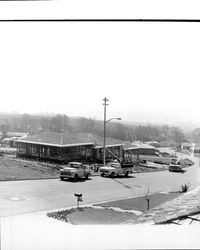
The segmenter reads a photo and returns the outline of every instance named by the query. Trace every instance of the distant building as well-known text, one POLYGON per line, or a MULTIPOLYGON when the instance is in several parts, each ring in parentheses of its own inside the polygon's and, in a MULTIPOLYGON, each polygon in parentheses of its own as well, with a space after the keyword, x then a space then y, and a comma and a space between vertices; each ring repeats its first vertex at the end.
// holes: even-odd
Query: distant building
POLYGON ((157 148, 157 147, 161 147, 161 143, 160 143, 156 141, 149 141, 145 143, 149 145, 150 145, 157 148))
POLYGON ((144 143, 136 142, 137 143, 131 142, 133 143, 128 143, 124 144, 124 151, 127 152, 129 151, 134 154, 140 154, 151 155, 155 155, 156 151, 156 148, 148 144, 144 143))
POLYGON ((197 155, 200 156, 200 143, 195 143, 193 149, 192 147, 192 152, 194 156, 196 153, 196 157, 197 155))
POLYGON ((195 146, 195 143, 185 142, 183 143, 181 143, 181 149, 184 150, 192 151, 195 146))
POLYGON ((2 139, 3 135, 3 134, 0 130, 0 141, 2 139))
POLYGON ((15 132, 7 132, 6 136, 7 137, 2 140, 3 144, 11 147, 16 147, 16 140, 19 139, 25 138, 29 136, 29 133, 15 132))
POLYGON ((130 161, 135 161, 139 159, 139 156, 144 155, 156 156, 156 148, 150 145, 143 143, 138 142, 134 142, 130 143, 126 142, 123 146, 123 148, 124 156, 127 160, 129 157, 130 161))
POLYGON ((200 143, 183 143, 181 144, 181 148, 182 150, 186 150, 188 151, 194 155, 197 154, 199 155, 200 153, 200 143))
POLYGON ((23 132, 7 132, 7 137, 10 137, 8 138, 13 137, 20 138, 24 137, 28 137, 29 135, 29 133, 23 132))

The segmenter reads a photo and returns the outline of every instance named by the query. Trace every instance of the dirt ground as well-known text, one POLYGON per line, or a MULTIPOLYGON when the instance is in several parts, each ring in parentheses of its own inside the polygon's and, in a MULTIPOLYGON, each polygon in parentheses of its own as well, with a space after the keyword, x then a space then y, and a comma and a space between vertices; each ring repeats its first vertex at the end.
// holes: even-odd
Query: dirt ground
POLYGON ((19 158, 18 158, 13 154, 1 154, 0 157, 0 181, 13 180, 37 179, 50 178, 58 178, 59 176, 59 171, 60 165, 58 164, 46 163, 40 162, 33 160, 27 160, 19 158))
MULTIPOLYGON (((37 161, 35 160, 26 159, 18 158, 14 152, 4 153, 6 152, 0 152, 0 181, 24 180, 29 179, 33 179, 54 178, 59 178, 59 169, 63 167, 63 165, 37 161)), ((165 170, 163 169, 156 169, 139 166, 133 168, 133 173, 140 172, 145 172, 154 171, 165 170)), ((93 176, 94 175, 99 175, 99 172, 97 172, 91 171, 93 176)))

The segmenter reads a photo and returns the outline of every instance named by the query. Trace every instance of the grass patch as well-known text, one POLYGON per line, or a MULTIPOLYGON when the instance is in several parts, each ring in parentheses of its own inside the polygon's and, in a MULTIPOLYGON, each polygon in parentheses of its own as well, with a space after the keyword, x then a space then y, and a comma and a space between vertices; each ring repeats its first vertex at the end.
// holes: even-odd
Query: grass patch
MULTIPOLYGON (((145 196, 140 197, 132 198, 120 200, 108 202, 96 204, 94 204, 94 206, 111 207, 116 207, 125 210, 138 210, 143 212, 147 211, 147 201, 145 200, 145 196)), ((150 209, 161 204, 165 202, 176 198, 180 196, 182 194, 178 193, 166 193, 168 194, 156 193, 158 194, 153 194, 148 196, 149 198, 150 204, 149 202, 150 209)))

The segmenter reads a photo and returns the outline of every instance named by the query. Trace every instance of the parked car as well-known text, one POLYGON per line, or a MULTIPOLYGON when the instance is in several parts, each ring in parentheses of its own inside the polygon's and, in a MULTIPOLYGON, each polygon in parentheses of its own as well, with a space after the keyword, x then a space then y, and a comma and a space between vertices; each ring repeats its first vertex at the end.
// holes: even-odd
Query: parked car
POLYGON ((169 167, 169 171, 172 172, 183 172, 182 166, 179 164, 170 164, 169 167))
POLYGON ((179 165, 182 165, 184 167, 193 166, 194 164, 195 163, 191 160, 187 158, 183 159, 181 159, 177 162, 181 164, 179 165))
POLYGON ((91 172, 88 167, 88 166, 81 164, 83 163, 77 162, 69 162, 67 165, 67 166, 60 170, 60 180, 64 180, 65 178, 72 179, 75 181, 76 181, 80 178, 83 178, 88 179, 88 178, 91 174, 91 172))

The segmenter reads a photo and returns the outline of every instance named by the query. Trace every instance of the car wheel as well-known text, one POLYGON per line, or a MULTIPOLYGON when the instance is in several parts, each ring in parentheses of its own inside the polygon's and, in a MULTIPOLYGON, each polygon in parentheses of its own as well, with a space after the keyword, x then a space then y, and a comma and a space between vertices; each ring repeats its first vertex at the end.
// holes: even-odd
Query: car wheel
POLYGON ((126 177, 128 177, 129 173, 130 172, 126 171, 125 176, 126 177))
POLYGON ((60 177, 60 180, 63 181, 64 179, 64 177, 60 177))
POLYGON ((76 182, 78 179, 78 175, 76 173, 74 176, 74 181, 76 182))
POLYGON ((86 174, 85 179, 87 180, 89 178, 89 174, 86 174))
POLYGON ((101 173, 101 176, 104 177, 104 173, 101 173))
POLYGON ((114 178, 114 174, 115 175, 113 171, 110 176, 112 178, 114 178))

